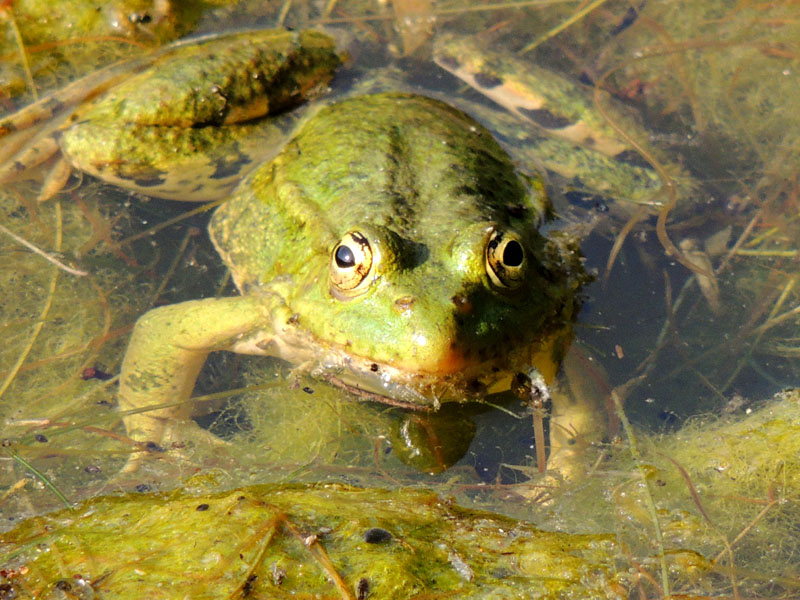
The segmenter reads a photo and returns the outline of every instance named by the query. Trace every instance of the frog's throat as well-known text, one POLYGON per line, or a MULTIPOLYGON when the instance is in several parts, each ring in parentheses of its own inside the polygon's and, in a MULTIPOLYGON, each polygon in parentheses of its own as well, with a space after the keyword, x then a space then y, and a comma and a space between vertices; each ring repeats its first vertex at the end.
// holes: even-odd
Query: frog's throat
POLYGON ((237 353, 274 356, 296 365, 316 378, 327 381, 352 393, 358 398, 419 411, 437 410, 443 402, 471 402, 479 400, 489 393, 507 389, 510 373, 526 370, 531 364, 531 348, 522 347, 507 355, 486 361, 471 363, 454 372, 434 372, 412 371, 356 355, 346 348, 320 341, 309 332, 294 325, 292 320, 274 319, 283 325, 270 332, 259 331, 237 341, 229 349, 237 353))

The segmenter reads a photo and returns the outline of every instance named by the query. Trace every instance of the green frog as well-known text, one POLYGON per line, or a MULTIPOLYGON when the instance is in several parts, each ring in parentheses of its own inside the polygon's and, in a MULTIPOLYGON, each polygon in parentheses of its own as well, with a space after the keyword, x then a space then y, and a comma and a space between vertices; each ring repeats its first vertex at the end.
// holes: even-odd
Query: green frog
MULTIPOLYGON (((332 41, 320 33, 271 31, 230 35, 169 48, 144 69, 70 115, 56 137, 70 164, 114 183, 162 197, 205 200, 222 195, 248 169, 252 169, 213 215, 209 228, 212 241, 231 272, 241 296, 190 301, 151 310, 137 321, 121 368, 119 404, 129 436, 164 447, 196 434, 188 431, 193 387, 209 353, 220 350, 279 357, 364 399, 418 411, 436 411, 443 403, 476 401, 498 388, 521 387, 540 408, 569 342, 571 324, 579 306, 578 292, 585 278, 576 245, 563 235, 544 236, 539 229, 551 213, 542 178, 520 173, 489 131, 463 112, 439 100, 414 94, 382 93, 352 97, 317 110, 276 155, 263 138, 265 130, 283 136, 294 123, 277 121, 248 125, 251 119, 294 106, 312 90, 326 85, 339 61, 332 41), (182 150, 200 157, 199 171, 188 171, 182 150)), ((562 431, 601 437, 603 408, 568 404, 554 408, 562 431)))

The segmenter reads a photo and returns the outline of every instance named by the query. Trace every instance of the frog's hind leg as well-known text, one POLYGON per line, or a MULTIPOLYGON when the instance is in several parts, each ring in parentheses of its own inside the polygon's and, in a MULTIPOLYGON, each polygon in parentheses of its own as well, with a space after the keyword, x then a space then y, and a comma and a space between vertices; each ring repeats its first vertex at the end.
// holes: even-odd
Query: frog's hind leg
MULTIPOLYGON (((137 58, 115 64, 85 76, 0 120, 0 183, 5 183, 25 177, 28 172, 59 152, 58 132, 64 123, 71 118, 78 106, 108 89, 121 79, 140 68, 146 62, 137 58)), ((55 194, 45 189, 39 199, 45 199, 55 194)), ((63 164, 59 171, 61 180, 65 181, 63 164)))

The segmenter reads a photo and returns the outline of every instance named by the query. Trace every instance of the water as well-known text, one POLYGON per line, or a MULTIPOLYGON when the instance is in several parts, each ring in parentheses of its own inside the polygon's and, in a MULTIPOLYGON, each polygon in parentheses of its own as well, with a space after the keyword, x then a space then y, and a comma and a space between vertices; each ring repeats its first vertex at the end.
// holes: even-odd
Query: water
MULTIPOLYGON (((582 233, 586 267, 598 276, 587 288, 573 346, 577 361, 570 384, 606 396, 614 388, 641 435, 648 460, 664 472, 651 480, 666 529, 683 525, 682 534, 666 539, 667 548, 696 549, 710 559, 725 546, 699 532, 702 519, 688 483, 650 447, 676 439, 674 432, 713 414, 735 424, 783 388, 797 385, 798 330, 796 153, 795 54, 790 50, 795 28, 775 4, 768 28, 757 11, 727 9, 727 2, 647 3, 641 16, 629 13, 629 3, 609 3, 520 57, 564 71, 568 77, 604 83, 644 116, 653 145, 695 182, 659 229, 659 207, 641 209, 601 194, 588 200, 556 197, 561 227, 582 233), (666 251, 662 233, 682 248, 695 273, 666 251), (625 230, 627 236, 618 251, 613 246, 625 230)), ((638 476, 624 443, 584 450, 586 465, 603 455, 592 476, 555 492, 538 487, 529 418, 518 419, 500 410, 469 409, 477 434, 458 464, 434 477, 400 463, 390 431, 404 415, 348 401, 324 384, 289 374, 284 364, 220 355, 205 370, 196 394, 209 394, 247 385, 278 385, 258 395, 251 391, 232 406, 215 398, 206 403, 206 423, 232 443, 233 464, 200 453, 184 463, 159 456, 134 482, 113 479, 131 448, 117 438, 113 383, 78 377, 86 365, 117 373, 131 322, 155 302, 168 303, 233 291, 204 233, 205 214, 113 249, 97 245, 104 222, 126 237, 188 210, 179 203, 139 201, 90 183, 62 200, 63 247, 57 245, 58 216, 53 203, 34 206, 35 185, 4 192, 2 223, 47 250, 83 255, 94 276, 85 280, 62 274, 4 237, 4 298, 16 294, 1 316, 8 347, 0 357, 0 370, 10 385, 2 397, 3 437, 14 440, 0 466, 5 524, 59 506, 55 495, 12 455, 25 458, 71 500, 140 485, 169 490, 197 471, 217 473, 199 486, 233 487, 253 482, 333 479, 371 486, 422 485, 501 512, 571 531, 612 531, 654 553, 642 540, 652 536, 644 499, 631 500, 638 476), (13 368, 30 339, 34 344, 12 381, 13 368), (540 493, 557 498, 545 507, 537 503, 540 493), (46 323, 35 339, 35 325, 46 323)), ((418 55, 398 62, 406 69, 404 87, 420 86, 430 93, 462 96, 494 111, 493 104, 432 64, 425 56, 432 23, 467 36, 480 36, 496 52, 515 54, 575 12, 576 6, 523 3, 515 9, 472 3, 409 8, 338 2, 328 18, 319 6, 289 3, 285 23, 297 28, 335 21, 337 36, 358 38, 352 64, 335 85, 345 88, 419 41, 418 55)), ((726 513, 742 513, 742 520, 717 525, 730 542, 755 517, 750 504, 797 493, 790 488, 766 484, 725 492, 748 499, 735 504, 698 492, 717 524, 726 513)), ((197 31, 275 25, 279 15, 258 3, 220 10, 200 21, 197 31)), ((773 531, 748 532, 735 562, 741 572, 765 567, 757 561, 773 531)), ((795 581, 769 587, 755 578, 746 582, 755 593, 786 598, 799 591, 795 581)), ((797 527, 796 513, 776 505, 768 515, 780 533, 797 527)), ((776 572, 791 570, 791 550, 771 550, 776 572)), ((781 482, 779 461, 792 460, 775 448, 776 463, 763 462, 781 482)), ((569 191, 569 180, 553 175, 553 193, 569 191)), ((696 479, 708 474, 699 465, 681 465, 696 479)), ((728 594, 731 579, 723 576, 714 590, 728 594)), ((522 416, 521 406, 506 400, 505 408, 522 416)), ((719 446, 735 444, 723 432, 719 446)))

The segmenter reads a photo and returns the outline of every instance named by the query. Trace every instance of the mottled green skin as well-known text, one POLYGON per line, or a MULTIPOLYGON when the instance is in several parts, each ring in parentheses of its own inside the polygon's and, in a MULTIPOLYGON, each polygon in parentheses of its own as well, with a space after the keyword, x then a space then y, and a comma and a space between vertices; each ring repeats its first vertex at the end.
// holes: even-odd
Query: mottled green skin
POLYGON ((444 362, 507 355, 510 345, 540 330, 559 308, 570 291, 541 264, 545 241, 537 232, 546 201, 538 184, 527 187, 491 134, 467 116, 443 103, 419 96, 382 94, 352 99, 321 110, 272 163, 257 170, 215 214, 210 227, 212 238, 246 294, 272 290, 275 280, 290 311, 299 315, 298 325, 323 342, 347 347, 349 352, 382 363, 404 365, 432 373, 448 368, 444 362), (369 291, 346 302, 332 297, 328 275, 331 250, 345 233, 359 230, 381 247, 384 257, 369 291), (490 283, 485 262, 486 239, 492 230, 511 230, 520 235, 532 264, 521 288, 503 291, 490 283), (462 311, 453 303, 454 296, 471 305, 470 311, 462 311), (407 310, 399 310, 400 304, 412 304, 407 310))
POLYGON ((224 196, 271 144, 264 137, 279 137, 283 132, 270 123, 250 124, 253 119, 282 112, 297 106, 317 88, 328 83, 340 61, 333 42, 328 36, 314 31, 292 32, 281 30, 263 30, 219 35, 198 41, 178 43, 160 52, 142 66, 142 71, 130 77, 70 116, 70 125, 61 132, 59 142, 63 154, 72 166, 116 185, 160 197, 181 200, 211 200, 224 196))
MULTIPOLYGON (((523 180, 489 132, 463 113, 435 100, 415 95, 381 94, 347 100, 319 111, 275 159, 254 171, 216 212, 210 226, 211 236, 244 296, 196 301, 155 309, 138 321, 121 371, 120 404, 122 409, 187 400, 207 354, 216 349, 278 356, 354 385, 368 376, 383 377, 395 387, 384 390, 373 381, 362 387, 386 402, 431 408, 443 401, 461 401, 475 397, 475 384, 491 385, 504 373, 530 370, 538 351, 550 366, 559 359, 551 354, 552 337, 568 328, 578 303, 574 295, 581 279, 577 253, 558 247, 537 232, 548 206, 540 181, 523 180), (377 258, 363 291, 351 297, 336 291, 330 277, 332 251, 345 234, 355 230, 367 238, 377 258), (486 247, 494 231, 516 236, 525 252, 524 278, 513 289, 498 287, 488 275, 486 247)), ((128 416, 125 422, 132 436, 164 443, 174 437, 175 420, 189 417, 187 405, 128 416)))

